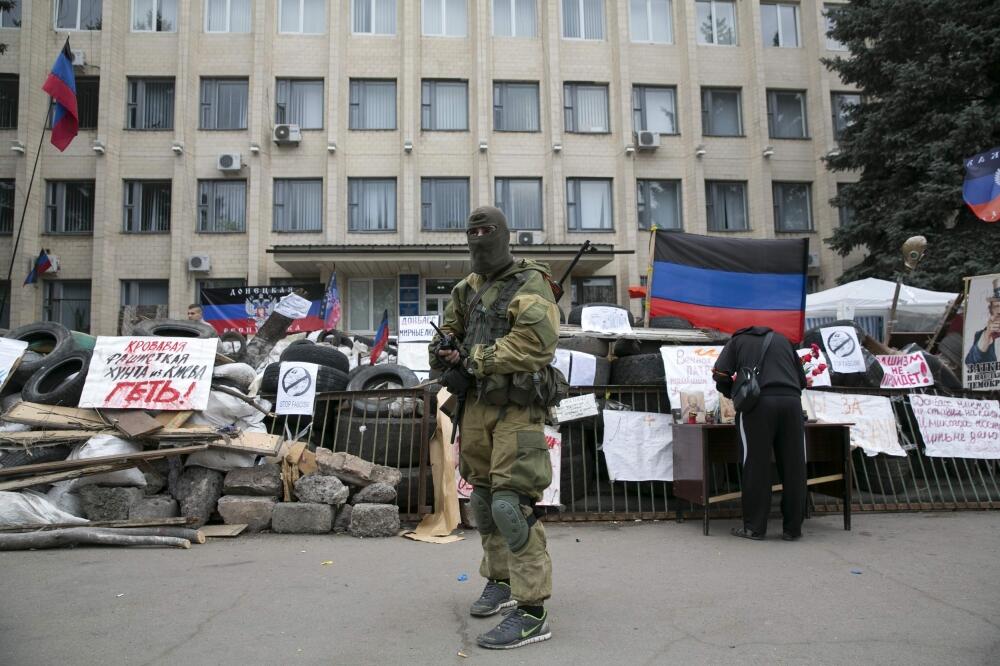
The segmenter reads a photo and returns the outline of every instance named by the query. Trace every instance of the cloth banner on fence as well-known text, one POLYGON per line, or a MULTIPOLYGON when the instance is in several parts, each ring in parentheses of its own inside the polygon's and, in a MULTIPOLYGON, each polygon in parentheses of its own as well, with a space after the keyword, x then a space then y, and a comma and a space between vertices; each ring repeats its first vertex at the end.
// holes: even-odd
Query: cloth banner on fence
POLYGON ((907 388, 934 385, 934 380, 922 352, 896 355, 879 355, 875 357, 884 371, 881 388, 907 388))
POLYGON ((203 319, 218 332, 237 331, 245 335, 254 335, 275 309, 283 298, 298 290, 305 291, 305 300, 309 301, 308 310, 303 306, 304 316, 293 321, 288 330, 288 334, 321 330, 325 325, 320 315, 325 294, 323 284, 307 284, 302 285, 258 286, 218 288, 206 288, 201 290, 201 300, 203 307, 203 319))
POLYGON ((895 456, 906 456, 905 452, 900 445, 894 412, 889 398, 880 396, 812 391, 805 391, 805 395, 817 419, 823 422, 834 423, 851 423, 850 430, 851 444, 864 450, 867 455, 872 456, 882 453, 895 456))
POLYGON ((602 446, 611 481, 673 481, 672 438, 673 423, 671 414, 609 410, 603 410, 604 434, 602 446))
POLYGON ((208 402, 218 340, 214 339, 155 337, 101 337, 96 340, 79 406, 83 408, 150 409, 180 411, 205 409, 208 402))
POLYGON ((6 384, 11 374, 18 365, 23 354, 28 346, 28 342, 24 341, 4 338, 0 338, 0 389, 6 384))
POLYGON ((680 393, 701 391, 705 396, 705 409, 709 412, 714 412, 718 404, 718 394, 712 374, 712 368, 723 348, 722 346, 679 346, 665 345, 660 348, 666 376, 666 383, 670 404, 675 407, 680 405, 680 393))
POLYGON ((986 459, 1000 459, 1000 403, 993 400, 976 400, 917 394, 910 394, 909 400, 925 445, 926 456, 986 459))
MULTIPOLYGON (((543 428, 552 466, 552 482, 545 490, 542 498, 537 504, 551 506, 559 505, 561 500, 560 489, 562 450, 562 437, 558 428, 547 425, 543 428)), ((458 495, 459 499, 468 499, 474 487, 461 476, 459 461, 461 444, 461 430, 455 438, 452 450, 452 457, 454 461, 458 495)))
POLYGON ((821 334, 832 369, 836 372, 845 374, 850 373, 864 373, 866 369, 862 348, 857 336, 857 331, 851 326, 821 327, 821 334))
POLYGON ((972 277, 968 283, 963 338, 964 361, 962 365, 962 379, 964 388, 980 391, 988 391, 1000 388, 1000 363, 998 363, 998 341, 1000 341, 1000 274, 972 277))

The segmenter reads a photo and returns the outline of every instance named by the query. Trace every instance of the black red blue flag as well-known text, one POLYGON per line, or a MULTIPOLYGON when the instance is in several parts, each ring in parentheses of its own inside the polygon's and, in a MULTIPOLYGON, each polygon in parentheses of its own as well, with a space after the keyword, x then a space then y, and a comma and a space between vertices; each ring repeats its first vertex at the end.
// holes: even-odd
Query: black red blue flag
POLYGON ((73 58, 68 39, 56 59, 51 71, 42 87, 43 91, 50 95, 54 103, 54 107, 51 122, 51 131, 50 142, 60 151, 64 151, 76 136, 79 128, 75 78, 72 63, 73 58))
POLYGON ((373 366, 377 361, 385 347, 388 341, 389 333, 388 311, 385 309, 382 320, 375 336, 370 354, 370 362, 373 366))
POLYGON ((963 199, 975 215, 980 219, 987 222, 996 222, 1000 217, 1000 148, 995 148, 967 159, 965 163, 966 172, 963 187, 963 199))

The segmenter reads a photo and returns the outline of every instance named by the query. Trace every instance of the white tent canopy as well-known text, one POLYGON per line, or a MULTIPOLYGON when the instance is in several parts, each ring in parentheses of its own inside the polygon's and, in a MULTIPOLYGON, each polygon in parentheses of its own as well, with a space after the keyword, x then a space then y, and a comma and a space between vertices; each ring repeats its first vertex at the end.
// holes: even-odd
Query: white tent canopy
MULTIPOLYGON (((808 317, 836 314, 840 305, 853 306, 856 314, 876 314, 887 313, 891 309, 895 287, 895 282, 873 278, 866 278, 806 296, 806 313, 808 317)), ((946 309, 958 295, 957 293, 931 291, 908 286, 904 284, 901 287, 897 311, 919 314, 943 315, 946 309)))

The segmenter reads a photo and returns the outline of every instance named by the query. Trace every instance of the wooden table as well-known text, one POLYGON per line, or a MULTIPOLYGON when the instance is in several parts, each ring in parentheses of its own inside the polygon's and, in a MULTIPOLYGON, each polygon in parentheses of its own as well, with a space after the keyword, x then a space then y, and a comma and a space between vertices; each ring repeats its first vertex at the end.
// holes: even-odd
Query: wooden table
MULTIPOLYGON (((741 451, 736 426, 731 424, 678 424, 673 426, 673 493, 675 497, 686 500, 703 507, 703 528, 705 536, 709 534, 709 509, 712 504, 742 498, 740 491, 711 496, 709 485, 712 464, 741 463, 741 451)), ((843 504, 844 530, 851 530, 851 466, 849 424, 807 423, 805 427, 807 468, 812 475, 807 480, 807 487, 823 486, 828 494, 842 497, 843 504)), ((771 491, 781 491, 781 484, 774 484, 771 491)))

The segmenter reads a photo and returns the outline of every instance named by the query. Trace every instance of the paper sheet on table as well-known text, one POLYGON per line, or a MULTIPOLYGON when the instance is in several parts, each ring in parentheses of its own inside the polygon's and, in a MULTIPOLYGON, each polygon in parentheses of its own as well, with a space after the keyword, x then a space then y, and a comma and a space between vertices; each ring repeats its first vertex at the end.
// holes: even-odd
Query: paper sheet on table
POLYGON ((604 438, 602 447, 612 481, 645 481, 652 480, 673 481, 672 440, 672 416, 668 414, 626 411, 604 410, 604 438))

